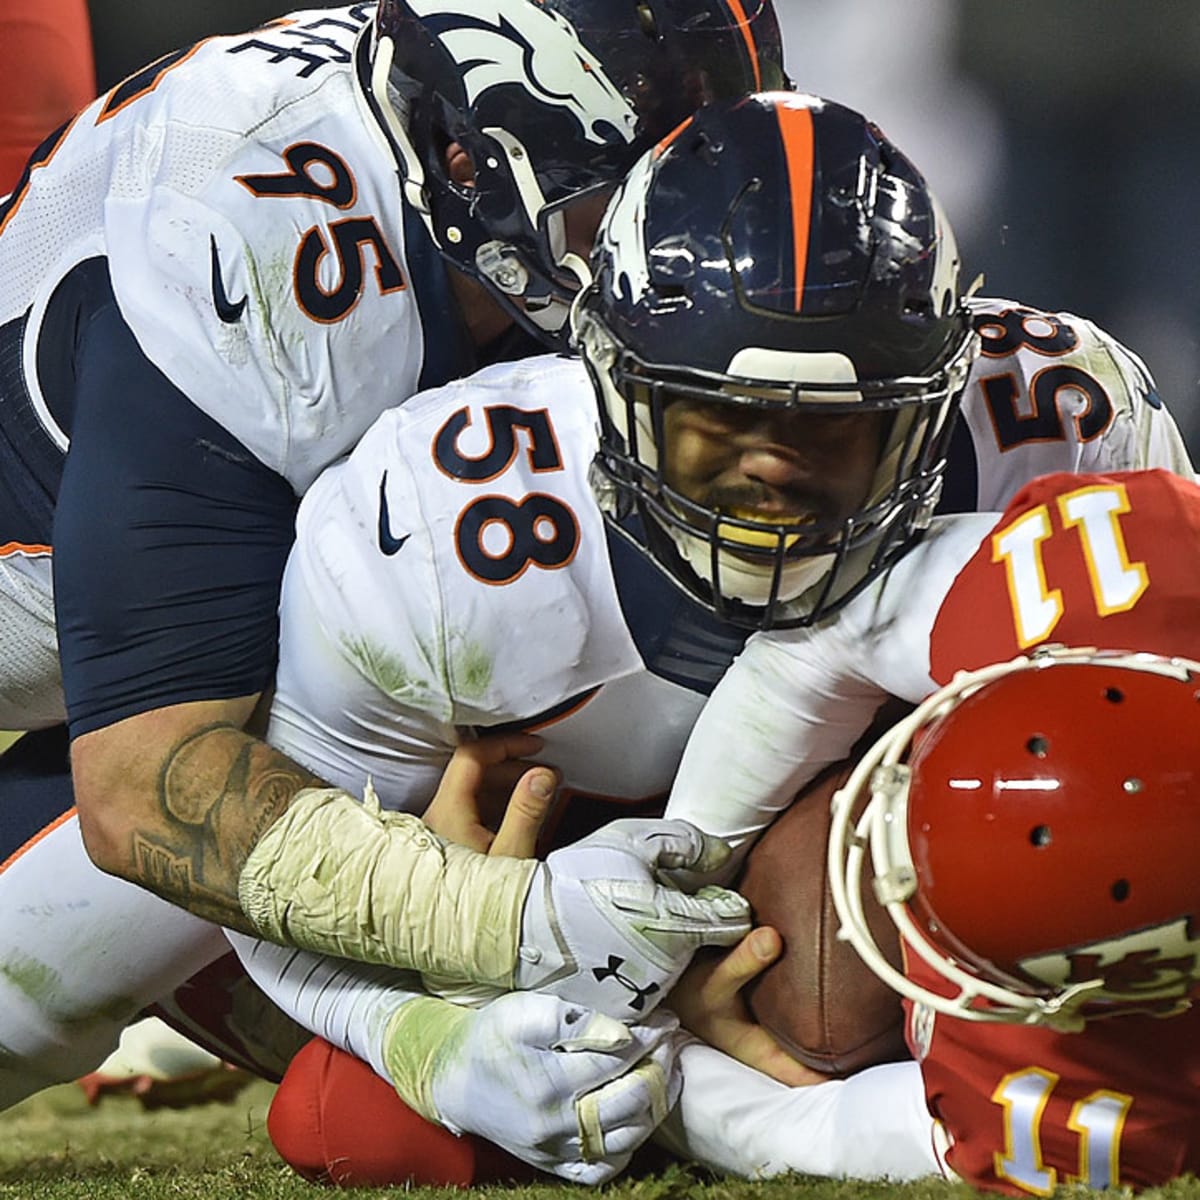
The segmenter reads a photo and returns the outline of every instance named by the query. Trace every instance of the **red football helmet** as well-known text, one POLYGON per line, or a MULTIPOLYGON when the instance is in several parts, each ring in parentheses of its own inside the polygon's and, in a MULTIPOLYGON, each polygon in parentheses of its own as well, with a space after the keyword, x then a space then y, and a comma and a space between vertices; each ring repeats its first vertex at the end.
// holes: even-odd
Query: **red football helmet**
POLYGON ((1081 1028, 1086 1019, 1132 1011, 1168 1014, 1187 1006, 1200 974, 1200 663, 1148 655, 1054 648, 959 677, 878 741, 834 799, 829 852, 831 885, 844 936, 876 973, 903 995, 965 1019, 1081 1028), (875 893, 899 931, 906 955, 918 954, 949 986, 936 993, 891 968, 869 932, 861 901, 860 874, 869 844, 875 893), (864 787, 871 796, 853 832, 850 816, 864 787))

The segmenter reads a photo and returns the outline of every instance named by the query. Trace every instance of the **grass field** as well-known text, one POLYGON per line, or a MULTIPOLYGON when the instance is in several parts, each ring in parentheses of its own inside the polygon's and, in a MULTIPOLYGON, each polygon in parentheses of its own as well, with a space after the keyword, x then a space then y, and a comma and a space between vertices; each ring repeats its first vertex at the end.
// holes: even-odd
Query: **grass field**
MULTIPOLYGON (((0 1116, 0 1199, 12 1200, 319 1200, 323 1197, 405 1197, 409 1200, 444 1200, 462 1193, 425 1189, 348 1190, 335 1194, 302 1182, 279 1163, 267 1139, 264 1122, 272 1091, 268 1084, 254 1084, 232 1103, 182 1111, 143 1112, 134 1099, 111 1098, 90 1110, 75 1086, 51 1089, 0 1116)), ((608 1200, 882 1200, 965 1200, 976 1195, 967 1188, 939 1182, 901 1185, 836 1183, 809 1179, 788 1179, 756 1184, 704 1178, 700 1174, 673 1168, 663 1173, 609 1185, 597 1194, 608 1200)), ((480 1188, 477 1194, 489 1200, 560 1200, 567 1195, 584 1196, 585 1190, 551 1185, 480 1188)), ((1144 1194, 1149 1200, 1200 1200, 1200 1183, 1183 1182, 1144 1194)), ((1063 1188, 1062 1196, 1082 1196, 1082 1191, 1063 1188)))

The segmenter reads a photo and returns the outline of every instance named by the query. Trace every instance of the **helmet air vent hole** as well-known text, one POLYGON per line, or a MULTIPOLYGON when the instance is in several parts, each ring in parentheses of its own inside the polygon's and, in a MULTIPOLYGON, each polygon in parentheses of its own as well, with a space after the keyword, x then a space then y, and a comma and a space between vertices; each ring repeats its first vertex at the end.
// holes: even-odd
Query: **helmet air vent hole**
POLYGON ((1026 748, 1028 752, 1038 758, 1045 758, 1049 750, 1049 741, 1043 735, 1034 735, 1026 742, 1026 748))
POLYGON ((1111 703, 1118 704, 1123 702, 1125 698, 1124 692, 1119 688, 1111 686, 1105 689, 1105 699, 1111 703))
POLYGON ((1118 903, 1123 902, 1128 899, 1131 890, 1129 882, 1124 879, 1118 879, 1111 886, 1110 891, 1113 899, 1118 903))
POLYGON ((649 4, 640 2, 637 6, 637 14, 642 33, 649 38, 656 38, 660 35, 656 18, 649 4))
POLYGON ((1043 848, 1048 846, 1052 843, 1053 837, 1051 828, 1047 825, 1040 825, 1033 828, 1030 833, 1029 838, 1031 845, 1038 848, 1043 848))

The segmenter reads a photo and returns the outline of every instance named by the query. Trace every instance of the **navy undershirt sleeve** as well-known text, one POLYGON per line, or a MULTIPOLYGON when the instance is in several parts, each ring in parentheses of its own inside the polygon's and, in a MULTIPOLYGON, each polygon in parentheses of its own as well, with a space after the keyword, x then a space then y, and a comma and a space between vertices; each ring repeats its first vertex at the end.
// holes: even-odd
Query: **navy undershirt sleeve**
POLYGON ((0 865, 5 863, 52 823, 72 808, 74 801, 69 765, 66 730, 62 725, 48 729, 26 733, 0 756, 0 812, 4 813, 0 826, 0 865))
POLYGON ((246 696, 263 690, 272 678, 276 658, 280 580, 294 533, 296 498, 287 482, 265 466, 223 428, 196 408, 141 352, 106 286, 89 306, 77 343, 75 408, 53 529, 56 612, 71 737, 133 715, 178 702, 246 696))

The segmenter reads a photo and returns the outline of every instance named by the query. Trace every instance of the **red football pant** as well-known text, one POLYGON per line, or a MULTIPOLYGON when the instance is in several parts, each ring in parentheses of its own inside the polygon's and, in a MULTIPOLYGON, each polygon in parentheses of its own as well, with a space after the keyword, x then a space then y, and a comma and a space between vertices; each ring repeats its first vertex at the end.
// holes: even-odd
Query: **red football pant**
POLYGON ((268 1132, 279 1155, 307 1181, 345 1186, 463 1186, 500 1181, 531 1181, 539 1173, 485 1140, 469 1135, 458 1137, 417 1115, 367 1064, 315 1037, 292 1060, 272 1102, 267 1121, 268 1132))

